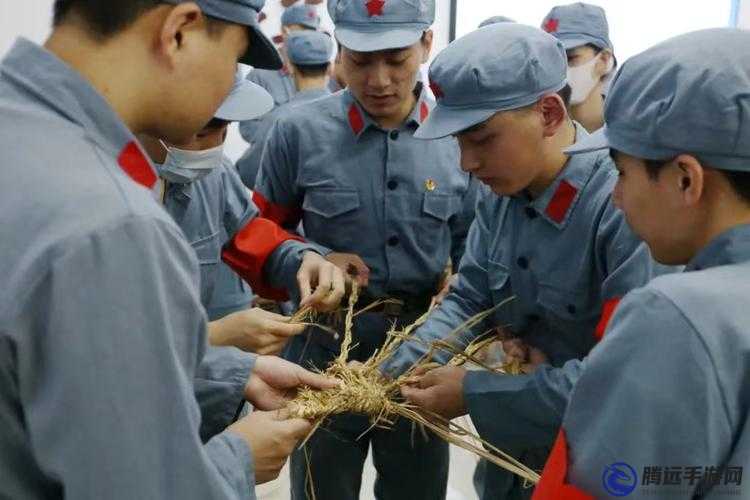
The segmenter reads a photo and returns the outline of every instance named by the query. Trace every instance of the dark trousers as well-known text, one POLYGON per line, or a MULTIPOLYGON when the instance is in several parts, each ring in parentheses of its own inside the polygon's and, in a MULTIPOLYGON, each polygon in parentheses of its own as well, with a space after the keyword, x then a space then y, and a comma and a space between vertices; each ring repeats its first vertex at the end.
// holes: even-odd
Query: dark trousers
MULTIPOLYGON (((480 500, 530 500, 535 489, 519 476, 500 468, 485 460, 481 460, 477 465, 474 475, 474 486, 480 500)), ((550 447, 542 447, 513 453, 513 450, 503 450, 515 457, 525 465, 539 472, 543 469, 550 451, 550 447)))
MULTIPOLYGON (((293 500, 308 500, 308 466, 316 500, 359 500, 363 468, 371 444, 373 451, 373 462, 376 469, 375 496, 378 500, 440 500, 445 498, 448 478, 449 452, 447 443, 428 432, 424 434, 409 421, 398 419, 394 426, 388 430, 376 428, 369 430, 371 423, 366 416, 346 414, 332 417, 309 439, 304 450, 296 450, 291 457, 291 487, 293 500)), ((334 341, 331 335, 317 330, 294 339, 286 352, 286 358, 308 368, 312 367, 324 369, 339 352, 340 341, 334 341)), ((355 319, 353 342, 358 345, 351 353, 350 360, 366 361, 381 344, 394 319, 383 315, 366 313, 355 319)), ((405 325, 415 320, 419 313, 402 317, 405 325)))

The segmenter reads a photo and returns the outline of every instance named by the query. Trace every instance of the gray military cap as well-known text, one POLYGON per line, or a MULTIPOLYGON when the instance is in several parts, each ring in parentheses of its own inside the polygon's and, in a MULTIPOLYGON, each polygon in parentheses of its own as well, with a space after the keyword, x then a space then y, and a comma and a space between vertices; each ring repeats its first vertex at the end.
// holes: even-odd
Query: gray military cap
POLYGON ((568 50, 588 44, 592 44, 601 49, 613 49, 609 36, 609 28, 605 11, 601 7, 580 2, 568 5, 554 7, 545 18, 542 23, 542 29, 561 40, 567 51, 568 50))
POLYGON ((310 5, 298 4, 286 8, 283 13, 281 19, 281 24, 284 26, 295 24, 307 27, 313 30, 317 30, 320 25, 320 18, 315 7, 310 5))
POLYGON ((453 42, 437 56, 431 65, 429 73, 430 84, 438 104, 415 134, 417 138, 432 139, 451 135, 485 121, 497 112, 519 108, 533 104, 546 94, 559 91, 566 85, 567 61, 566 54, 561 42, 552 36, 534 27, 513 23, 500 23, 481 28, 453 42))
MULTIPOLYGON (((258 15, 265 4, 265 0, 192 0, 199 6, 205 15, 228 22, 247 26, 250 30, 250 43, 249 48, 239 62, 263 69, 281 69, 283 65, 280 55, 272 43, 262 32, 259 26, 258 15)), ((167 3, 178 4, 186 0, 163 0, 167 3)))
POLYGON ((287 55, 291 63, 295 65, 321 65, 329 63, 333 54, 333 42, 330 35, 324 32, 312 31, 293 32, 287 39, 286 44, 286 49, 287 55))
POLYGON ((675 37, 653 47, 627 61, 616 76, 605 104, 605 127, 568 149, 565 153, 574 154, 612 148, 638 158, 656 160, 667 160, 683 153, 693 154, 708 166, 727 170, 750 171, 750 49, 750 32, 736 29, 720 28, 694 32, 675 37))
POLYGON ((478 27, 480 28, 494 24, 501 23, 514 23, 517 21, 505 16, 500 15, 494 16, 486 19, 480 23, 478 27))
POLYGON ((435 15, 435 0, 328 0, 328 11, 335 25, 335 36, 340 43, 351 50, 362 52, 370 52, 407 47, 419 41, 422 35, 433 24, 435 15))

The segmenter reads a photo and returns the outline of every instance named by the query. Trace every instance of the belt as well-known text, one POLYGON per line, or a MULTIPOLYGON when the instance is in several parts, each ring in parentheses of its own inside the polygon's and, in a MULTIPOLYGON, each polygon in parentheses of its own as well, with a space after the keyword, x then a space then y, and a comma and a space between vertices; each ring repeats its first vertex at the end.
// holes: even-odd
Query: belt
POLYGON ((390 295, 379 297, 374 297, 367 295, 363 295, 357 303, 357 309, 361 310, 377 302, 383 301, 366 312, 385 314, 387 316, 397 317, 410 312, 426 312, 430 305, 432 300, 432 295, 420 296, 397 294, 390 294, 390 295))

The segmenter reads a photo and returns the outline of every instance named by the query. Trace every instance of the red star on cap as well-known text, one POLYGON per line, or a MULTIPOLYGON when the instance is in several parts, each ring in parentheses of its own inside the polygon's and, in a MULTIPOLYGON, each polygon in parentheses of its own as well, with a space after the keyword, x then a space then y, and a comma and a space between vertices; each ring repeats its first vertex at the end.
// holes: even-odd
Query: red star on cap
POLYGON ((383 8, 385 4, 385 0, 370 0, 365 4, 368 11, 368 17, 379 16, 383 16, 383 8))
POLYGON ((444 97, 444 93, 441 87, 436 82, 432 81, 431 80, 429 85, 436 99, 440 99, 440 98, 444 97))
POLYGON ((557 31, 559 26, 559 19, 549 18, 543 27, 544 31, 545 31, 549 33, 553 33, 557 31))
POLYGON ((312 10, 309 10, 307 13, 307 18, 310 19, 315 19, 316 15, 316 12, 312 10))

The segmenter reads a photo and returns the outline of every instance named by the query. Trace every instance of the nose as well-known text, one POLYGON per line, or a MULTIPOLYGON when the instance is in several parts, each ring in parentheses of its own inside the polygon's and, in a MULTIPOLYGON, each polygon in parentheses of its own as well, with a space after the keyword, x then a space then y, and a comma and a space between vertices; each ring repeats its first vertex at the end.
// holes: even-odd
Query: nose
POLYGON ((367 83, 371 89, 379 90, 387 88, 390 84, 391 80, 387 66, 381 62, 374 64, 369 73, 367 83))
POLYGON ((480 161, 473 148, 469 146, 459 139, 459 143, 461 152, 461 168, 464 172, 471 173, 479 169, 481 165, 480 161))

